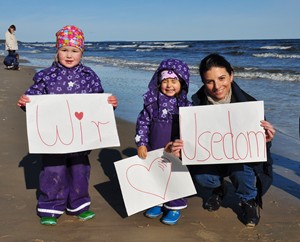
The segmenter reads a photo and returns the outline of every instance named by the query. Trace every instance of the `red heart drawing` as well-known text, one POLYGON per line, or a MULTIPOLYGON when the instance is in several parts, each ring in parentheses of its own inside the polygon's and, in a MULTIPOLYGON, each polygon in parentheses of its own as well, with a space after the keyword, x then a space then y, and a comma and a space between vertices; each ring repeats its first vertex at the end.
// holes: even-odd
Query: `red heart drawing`
POLYGON ((149 167, 139 164, 132 165, 127 169, 126 174, 127 180, 131 187, 140 192, 148 194, 159 197, 165 200, 171 175, 172 167, 172 162, 164 160, 160 157, 152 161, 149 167), (137 173, 140 176, 136 176, 137 173))
POLYGON ((75 117, 79 120, 81 120, 83 117, 83 112, 75 112, 75 117))

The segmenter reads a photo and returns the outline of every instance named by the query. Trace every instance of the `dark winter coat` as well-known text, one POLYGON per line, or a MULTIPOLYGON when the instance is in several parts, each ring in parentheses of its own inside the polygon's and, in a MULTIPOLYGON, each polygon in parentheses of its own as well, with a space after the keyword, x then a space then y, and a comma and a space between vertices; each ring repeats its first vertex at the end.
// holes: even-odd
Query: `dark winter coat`
POLYGON ((19 62, 17 57, 17 53, 9 53, 4 59, 3 63, 8 67, 11 67, 13 69, 18 69, 19 65, 19 62))
MULTIPOLYGON (((270 151, 271 142, 267 142, 266 147, 267 145, 267 162, 259 162, 251 163, 256 175, 257 179, 257 184, 256 184, 258 191, 258 195, 257 199, 260 206, 262 206, 262 202, 261 197, 265 194, 272 184, 273 176, 272 166, 273 162, 270 151)), ((251 96, 244 91, 234 82, 232 82, 232 92, 231 103, 239 102, 256 101, 256 99, 251 96)), ((204 105, 208 105, 207 97, 204 91, 204 85, 192 96, 193 106, 204 105)))

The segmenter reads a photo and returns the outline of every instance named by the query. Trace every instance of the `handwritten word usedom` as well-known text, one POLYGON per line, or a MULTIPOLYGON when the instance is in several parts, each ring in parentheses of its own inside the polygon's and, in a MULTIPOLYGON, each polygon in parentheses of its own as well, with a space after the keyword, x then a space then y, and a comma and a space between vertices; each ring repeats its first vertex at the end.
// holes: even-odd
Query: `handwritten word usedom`
POLYGON ((186 160, 201 162, 210 161, 218 161, 226 161, 226 163, 231 163, 231 162, 252 160, 257 157, 260 161, 266 159, 265 133, 261 130, 257 131, 252 130, 242 131, 235 131, 231 121, 231 112, 227 110, 227 116, 225 124, 227 130, 222 132, 210 130, 199 131, 199 118, 195 112, 194 115, 194 140, 188 140, 189 147, 184 146, 182 154, 186 160), (264 150, 260 150, 262 146, 264 150))

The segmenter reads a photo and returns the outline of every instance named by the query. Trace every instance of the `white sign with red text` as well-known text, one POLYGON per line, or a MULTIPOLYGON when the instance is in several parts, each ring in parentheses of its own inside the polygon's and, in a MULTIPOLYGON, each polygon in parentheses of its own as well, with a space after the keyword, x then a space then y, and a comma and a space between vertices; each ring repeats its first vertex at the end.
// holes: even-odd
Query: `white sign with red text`
POLYGON ((27 131, 29 147, 29 153, 66 153, 82 151, 106 147, 120 146, 116 125, 114 113, 112 105, 108 103, 107 98, 112 94, 62 94, 60 95, 33 95, 29 96, 31 101, 26 104, 26 111, 27 131))
POLYGON ((244 102, 228 104, 187 107, 180 108, 180 126, 181 138, 184 142, 184 146, 181 153, 182 157, 182 164, 187 165, 215 164, 232 163, 257 162, 267 161, 266 153, 265 132, 260 125, 260 121, 264 119, 264 106, 263 101, 254 101, 252 102, 244 102))

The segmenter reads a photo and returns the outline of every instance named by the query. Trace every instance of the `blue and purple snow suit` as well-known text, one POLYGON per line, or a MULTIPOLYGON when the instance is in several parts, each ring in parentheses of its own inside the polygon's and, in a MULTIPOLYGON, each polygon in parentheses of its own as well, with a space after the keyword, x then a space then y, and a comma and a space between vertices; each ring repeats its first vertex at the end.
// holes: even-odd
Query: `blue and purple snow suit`
MULTIPOLYGON (((173 59, 168 59, 161 62, 158 68, 155 72, 148 86, 148 91, 143 95, 144 99, 144 105, 143 109, 139 114, 137 119, 135 140, 137 146, 146 146, 148 151, 162 148, 169 142, 179 138, 179 107, 192 106, 191 102, 187 98, 189 83, 189 77, 190 77, 188 65, 181 60, 173 59), (181 84, 181 91, 177 96, 169 97, 160 92, 159 88, 160 84, 160 73, 165 70, 172 70, 180 78, 181 84)), ((187 206, 186 199, 182 198, 163 204, 166 208, 174 210, 185 208, 187 206)))
MULTIPOLYGON (((88 157, 89 151, 64 154, 43 154, 42 160, 43 164, 39 179, 40 183, 40 193, 37 206, 37 214, 41 217, 59 217, 66 211, 68 214, 77 215, 89 209, 91 201, 88 190, 90 174, 90 165, 88 157)), ((33 78, 34 84, 24 93, 27 95, 62 94, 95 93, 103 93, 104 91, 101 85, 101 81, 95 72, 90 68, 80 64, 72 68, 67 68, 55 62, 52 66, 36 73, 33 78)))

